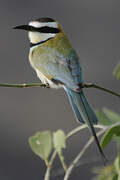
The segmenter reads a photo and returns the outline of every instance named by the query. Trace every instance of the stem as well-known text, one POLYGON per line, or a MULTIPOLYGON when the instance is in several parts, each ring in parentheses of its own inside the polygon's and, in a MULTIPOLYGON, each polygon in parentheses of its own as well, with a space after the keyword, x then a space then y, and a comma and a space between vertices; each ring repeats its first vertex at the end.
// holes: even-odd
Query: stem
MULTIPOLYGON (((49 85, 46 85, 41 83, 37 83, 33 84, 35 83, 29 84, 24 83, 22 84, 11 84, 5 83, 7 84, 2 83, 1 85, 0 83, 0 87, 14 87, 19 88, 34 87, 44 87, 49 88, 49 85)), ((118 97, 120 97, 120 94, 113 91, 105 88, 96 84, 92 83, 84 83, 82 86, 82 88, 95 88, 106 92, 110 94, 114 95, 118 97)))
POLYGON ((52 155, 49 163, 50 167, 52 165, 55 158, 57 154, 57 151, 55 150, 52 155))
POLYGON ((66 139, 67 139, 78 132, 79 131, 87 127, 87 125, 83 125, 81 126, 80 126, 76 128, 71 131, 66 135, 66 139))
POLYGON ((120 94, 113 91, 105 88, 96 84, 92 83, 84 83, 83 86, 83 88, 95 88, 106 92, 110 94, 114 95, 118 97, 120 97, 120 94))
POLYGON ((45 175, 44 180, 50 180, 50 171, 51 169, 48 165, 47 168, 45 175))
POLYGON ((50 180, 50 173, 52 166, 52 165, 57 154, 57 151, 55 150, 52 155, 50 160, 47 166, 47 169, 45 175, 44 180, 50 180))
POLYGON ((59 157, 60 160, 64 170, 65 170, 66 173, 67 169, 67 165, 65 164, 64 157, 62 152, 60 152, 58 153, 59 157))

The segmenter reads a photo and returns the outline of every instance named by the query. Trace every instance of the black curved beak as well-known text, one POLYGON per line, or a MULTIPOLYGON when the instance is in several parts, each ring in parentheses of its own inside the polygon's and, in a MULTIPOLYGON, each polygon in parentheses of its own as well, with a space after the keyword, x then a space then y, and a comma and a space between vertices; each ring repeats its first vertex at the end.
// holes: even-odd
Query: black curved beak
POLYGON ((14 29, 17 29, 29 31, 36 31, 36 28, 32 27, 34 26, 26 25, 22 25, 18 26, 12 28, 14 29))

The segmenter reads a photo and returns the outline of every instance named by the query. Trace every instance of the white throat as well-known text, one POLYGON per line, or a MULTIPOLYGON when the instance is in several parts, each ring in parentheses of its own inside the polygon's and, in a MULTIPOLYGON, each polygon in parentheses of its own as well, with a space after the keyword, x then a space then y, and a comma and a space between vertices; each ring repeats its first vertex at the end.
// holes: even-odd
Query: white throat
POLYGON ((56 34, 46 33, 33 32, 29 32, 29 38, 31 43, 35 44, 40 42, 45 41, 48 39, 53 37, 57 35, 56 34))

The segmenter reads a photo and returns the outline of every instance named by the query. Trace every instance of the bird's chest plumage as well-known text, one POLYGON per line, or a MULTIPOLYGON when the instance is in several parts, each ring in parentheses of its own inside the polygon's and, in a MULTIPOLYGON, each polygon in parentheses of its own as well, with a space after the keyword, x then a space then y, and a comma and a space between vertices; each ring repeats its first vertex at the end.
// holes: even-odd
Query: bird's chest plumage
POLYGON ((49 65, 50 63, 50 65, 54 64, 56 66, 62 64, 65 59, 64 55, 59 53, 56 49, 56 48, 51 47, 53 48, 46 46, 48 45, 41 45, 43 46, 39 46, 31 48, 29 55, 29 58, 31 66, 34 68, 37 74, 37 75, 44 84, 49 84, 52 88, 56 88, 61 87, 57 85, 51 81, 54 77, 46 70, 46 67, 50 66, 49 65))
POLYGON ((66 57, 67 57, 69 53, 72 48, 67 38, 64 34, 60 33, 59 35, 54 38, 53 38, 42 44, 34 47, 30 49, 30 53, 29 56, 30 62, 33 68, 37 68, 43 70, 44 65, 49 63, 49 62, 58 64, 57 63, 57 62, 62 63, 64 61, 65 63, 66 57))

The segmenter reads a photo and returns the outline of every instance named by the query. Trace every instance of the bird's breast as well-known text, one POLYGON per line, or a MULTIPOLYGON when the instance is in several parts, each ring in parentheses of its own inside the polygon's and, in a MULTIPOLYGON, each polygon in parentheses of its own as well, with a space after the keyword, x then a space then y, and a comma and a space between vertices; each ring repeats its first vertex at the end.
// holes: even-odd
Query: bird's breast
POLYGON ((42 70, 43 66, 44 68, 46 64, 51 63, 51 64, 53 63, 57 63, 57 61, 59 61, 63 59, 63 56, 59 54, 56 50, 57 49, 41 46, 43 47, 37 46, 39 47, 31 48, 29 55, 30 64, 31 64, 33 68, 37 68, 42 70))

